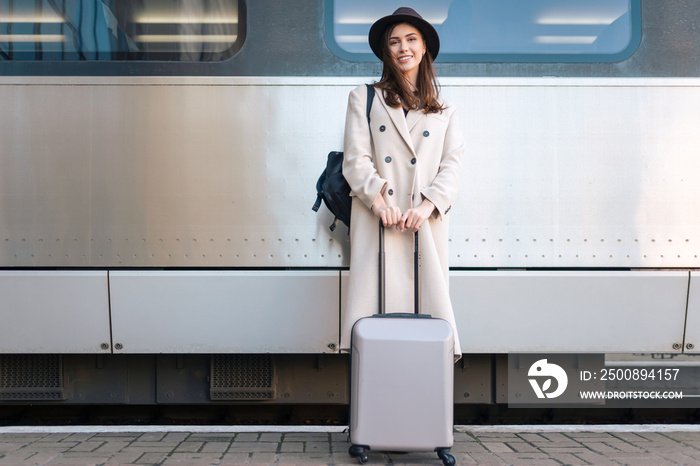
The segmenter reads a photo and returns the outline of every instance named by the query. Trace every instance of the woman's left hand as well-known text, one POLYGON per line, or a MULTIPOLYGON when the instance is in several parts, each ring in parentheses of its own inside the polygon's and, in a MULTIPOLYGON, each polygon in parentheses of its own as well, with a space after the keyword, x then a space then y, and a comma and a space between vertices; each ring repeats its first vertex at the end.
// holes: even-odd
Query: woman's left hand
POLYGON ((428 199, 424 199, 422 203, 417 207, 409 209, 405 212, 397 224, 397 228, 401 231, 412 230, 414 233, 418 231, 423 222, 430 217, 435 209, 435 205, 428 199))

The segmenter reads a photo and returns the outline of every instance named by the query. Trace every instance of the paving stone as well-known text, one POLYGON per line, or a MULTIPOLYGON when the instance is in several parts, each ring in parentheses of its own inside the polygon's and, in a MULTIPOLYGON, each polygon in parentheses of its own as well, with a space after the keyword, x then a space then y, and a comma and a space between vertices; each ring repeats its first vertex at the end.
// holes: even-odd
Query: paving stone
POLYGON ((162 432, 158 433, 154 432, 152 433, 145 433, 140 436, 137 440, 137 442, 141 443, 142 442, 158 442, 162 440, 167 434, 167 432, 162 432))
POLYGON ((674 464, 688 465, 693 464, 699 464, 698 458, 695 458, 686 454, 686 452, 677 452, 666 452, 658 453, 655 455, 661 458, 674 464))
MULTIPOLYGON (((16 464, 36 464, 41 465, 46 464, 52 461, 61 455, 59 452, 58 454, 51 452, 38 452, 25 460, 21 463, 13 463, 16 464)), ((9 464, 14 464, 12 463, 6 463, 9 464)))
POLYGON ((585 465, 591 464, 585 461, 570 453, 563 453, 557 452, 555 453, 550 453, 549 456, 550 458, 563 464, 572 466, 585 465))
POLYGON ((48 434, 37 440, 35 441, 40 442, 58 442, 72 436, 74 434, 68 433, 55 433, 53 434, 48 434))
MULTIPOLYGON (((24 442, 28 443, 40 441, 43 438, 47 436, 47 434, 37 434, 15 433, 2 433, 2 438, 6 440, 11 440, 17 442, 24 442)), ((66 434, 67 437, 71 434, 66 434)), ((51 440, 52 442, 57 440, 51 440)), ((53 435, 52 433, 48 435, 53 435)))
POLYGON ((490 452, 481 442, 456 442, 451 450, 452 452, 481 453, 490 452))
POLYGON ((585 445, 588 448, 596 452, 605 454, 619 452, 620 450, 611 446, 607 443, 599 442, 586 442, 585 445))
POLYGON ((170 432, 172 433, 168 433, 163 437, 162 441, 168 442, 172 442, 177 443, 183 442, 192 434, 181 432, 170 432))
POLYGON ((80 443, 78 442, 36 442, 27 444, 22 448, 29 449, 35 451, 50 450, 67 451, 80 443))
POLYGON ((646 452, 646 446, 647 442, 646 442, 639 446, 632 444, 628 442, 620 441, 614 442, 608 442, 610 446, 619 449, 620 451, 632 453, 641 452, 646 452))
POLYGON ((586 452, 589 452, 590 450, 581 445, 575 447, 541 447, 540 450, 551 455, 558 454, 574 454, 586 452))
POLYGON ((330 434, 331 441, 334 442, 348 442, 349 440, 349 436, 348 432, 343 432, 337 433, 339 432, 335 432, 330 434))
POLYGON ((275 453, 278 449, 278 443, 270 442, 233 442, 227 451, 232 453, 239 452, 271 452, 275 453))
POLYGON ((195 453, 200 451, 204 444, 204 442, 185 441, 181 443, 176 447, 175 452, 182 452, 195 453))
POLYGON ((102 446, 105 445, 105 441, 99 441, 95 442, 91 441, 85 441, 87 442, 78 443, 67 451, 74 452, 92 452, 102 446))
POLYGON ((598 453, 591 451, 587 451, 589 452, 584 452, 575 454, 575 456, 579 458, 597 466, 614 465, 618 465, 619 463, 604 456, 598 453))
POLYGON ((133 443, 123 449, 122 451, 131 451, 145 453, 168 453, 172 451, 174 447, 167 445, 155 445, 143 446, 133 443))
POLYGON ((131 442, 117 441, 112 441, 110 442, 104 442, 100 447, 93 451, 93 453, 98 454, 116 453, 127 447, 131 442))
POLYGON ((476 460, 467 454, 452 451, 451 454, 455 457, 456 463, 457 465, 472 464, 478 464, 476 460))
POLYGON ((636 444, 645 443, 650 440, 637 434, 632 432, 617 432, 612 435, 618 439, 636 444))
POLYGON ((134 464, 157 464, 162 462, 166 459, 168 455, 161 453, 144 453, 134 464))
POLYGON ((261 433, 259 437, 258 441, 263 442, 281 442, 282 440, 282 434, 280 433, 261 433))
POLYGON ((226 453, 221 459, 219 464, 220 466, 231 465, 244 464, 248 464, 251 456, 249 453, 226 453))
POLYGON ((507 463, 502 459, 492 454, 484 453, 468 453, 467 455, 473 459, 476 463, 480 465, 502 465, 507 463))
POLYGON ((65 441, 66 442, 82 442, 87 441, 96 435, 94 434, 96 433, 74 433, 65 438, 61 440, 61 442, 65 441))
POLYGON ((495 453, 508 452, 506 453, 514 452, 506 443, 500 442, 495 442, 485 441, 481 444, 489 450, 495 453))
POLYGON ((134 462, 143 455, 143 452, 137 451, 127 451, 121 450, 109 458, 109 462, 112 463, 125 464, 129 464, 134 462))
POLYGON ((13 443, 5 442, 0 442, 0 456, 4 453, 10 452, 16 450, 25 446, 26 445, 25 443, 17 442, 18 443, 11 442, 13 443))
POLYGON ((282 440, 283 444, 291 442, 322 442, 329 443, 329 438, 327 434, 319 435, 313 435, 308 437, 301 435, 295 435, 285 434, 282 440))
POLYGON ((304 447, 304 452, 312 453, 319 452, 330 452, 330 442, 324 442, 308 441, 310 442, 305 442, 304 447))
POLYGON ((320 464, 325 465, 330 463, 330 453, 323 454, 321 453, 297 453, 291 452, 289 453, 280 453, 278 459, 278 465, 289 464, 293 464, 297 465, 302 464, 320 464))
POLYGON ((540 450, 532 445, 528 443, 524 442, 506 442, 506 445, 512 449, 517 452, 540 452, 540 450))
POLYGON ((203 453, 174 453, 169 455, 163 463, 163 465, 180 464, 191 466, 205 465, 207 466, 219 463, 222 455, 211 453, 207 454, 203 453))
MULTIPOLYGON (((250 464, 271 464, 277 462, 277 453, 267 452, 255 452, 251 454, 250 464)), ((230 450, 227 456, 231 454, 230 450)))
POLYGON ((230 442, 206 442, 201 450, 202 453, 222 453, 226 452, 230 445, 230 442))
POLYGON ((237 442, 253 442, 258 441, 260 434, 258 433, 240 433, 235 436, 234 441, 237 442))
POLYGON ((295 452, 304 452, 304 442, 294 442, 284 441, 281 445, 280 452, 286 452, 284 453, 295 452))
POLYGON ((465 432, 455 432, 454 435, 454 441, 457 442, 477 442, 477 440, 471 435, 465 432))

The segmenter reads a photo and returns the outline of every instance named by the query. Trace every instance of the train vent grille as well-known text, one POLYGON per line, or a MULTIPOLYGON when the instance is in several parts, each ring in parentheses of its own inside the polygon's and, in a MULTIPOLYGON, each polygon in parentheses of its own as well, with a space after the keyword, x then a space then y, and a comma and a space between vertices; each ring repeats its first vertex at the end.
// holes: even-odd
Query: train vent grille
POLYGON ((237 354, 233 355, 212 355, 211 359, 210 396, 211 400, 222 401, 259 401, 275 399, 274 380, 274 365, 272 355, 262 354, 237 354))
POLYGON ((31 401, 54 400, 64 400, 62 359, 60 355, 0 355, 0 401, 31 401))

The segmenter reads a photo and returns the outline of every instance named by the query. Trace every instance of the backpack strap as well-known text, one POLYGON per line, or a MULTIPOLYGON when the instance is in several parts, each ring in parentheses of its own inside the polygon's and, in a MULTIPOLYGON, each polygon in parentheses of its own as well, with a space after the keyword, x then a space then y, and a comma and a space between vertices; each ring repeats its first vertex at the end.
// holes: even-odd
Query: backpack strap
POLYGON ((369 125, 370 119, 370 113, 375 94, 375 89, 373 84, 366 84, 367 90, 367 94, 366 115, 368 123, 369 125))

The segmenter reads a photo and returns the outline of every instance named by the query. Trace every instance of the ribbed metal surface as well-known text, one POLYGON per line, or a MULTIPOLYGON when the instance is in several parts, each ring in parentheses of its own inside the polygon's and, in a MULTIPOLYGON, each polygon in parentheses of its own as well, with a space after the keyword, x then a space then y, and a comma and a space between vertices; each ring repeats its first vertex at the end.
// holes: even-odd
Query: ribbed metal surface
POLYGON ((212 400, 233 401, 270 400, 274 399, 274 365, 272 355, 266 354, 237 354, 233 355, 213 355, 211 361, 211 375, 210 396, 212 400))
MULTIPOLYGON (((329 150, 341 148, 348 91, 370 78, 221 78, 108 78, 35 78, 28 84, 6 86, 0 78, 0 106, 18 110, 0 115, 0 267, 276 267, 293 268, 349 266, 348 229, 327 230, 332 218, 325 207, 318 215, 310 209, 316 197, 314 187, 329 150), (67 113, 46 111, 47 107, 66 109, 67 113)), ((450 266, 461 268, 697 268, 700 263, 700 229, 695 219, 700 208, 700 164, 696 155, 699 137, 700 80, 571 78, 501 79, 442 78, 443 94, 460 109, 466 150, 462 187, 451 211, 450 266)))
POLYGON ((0 400, 10 401, 15 400, 64 400, 63 391, 62 361, 60 355, 2 355, 0 359, 0 400))

